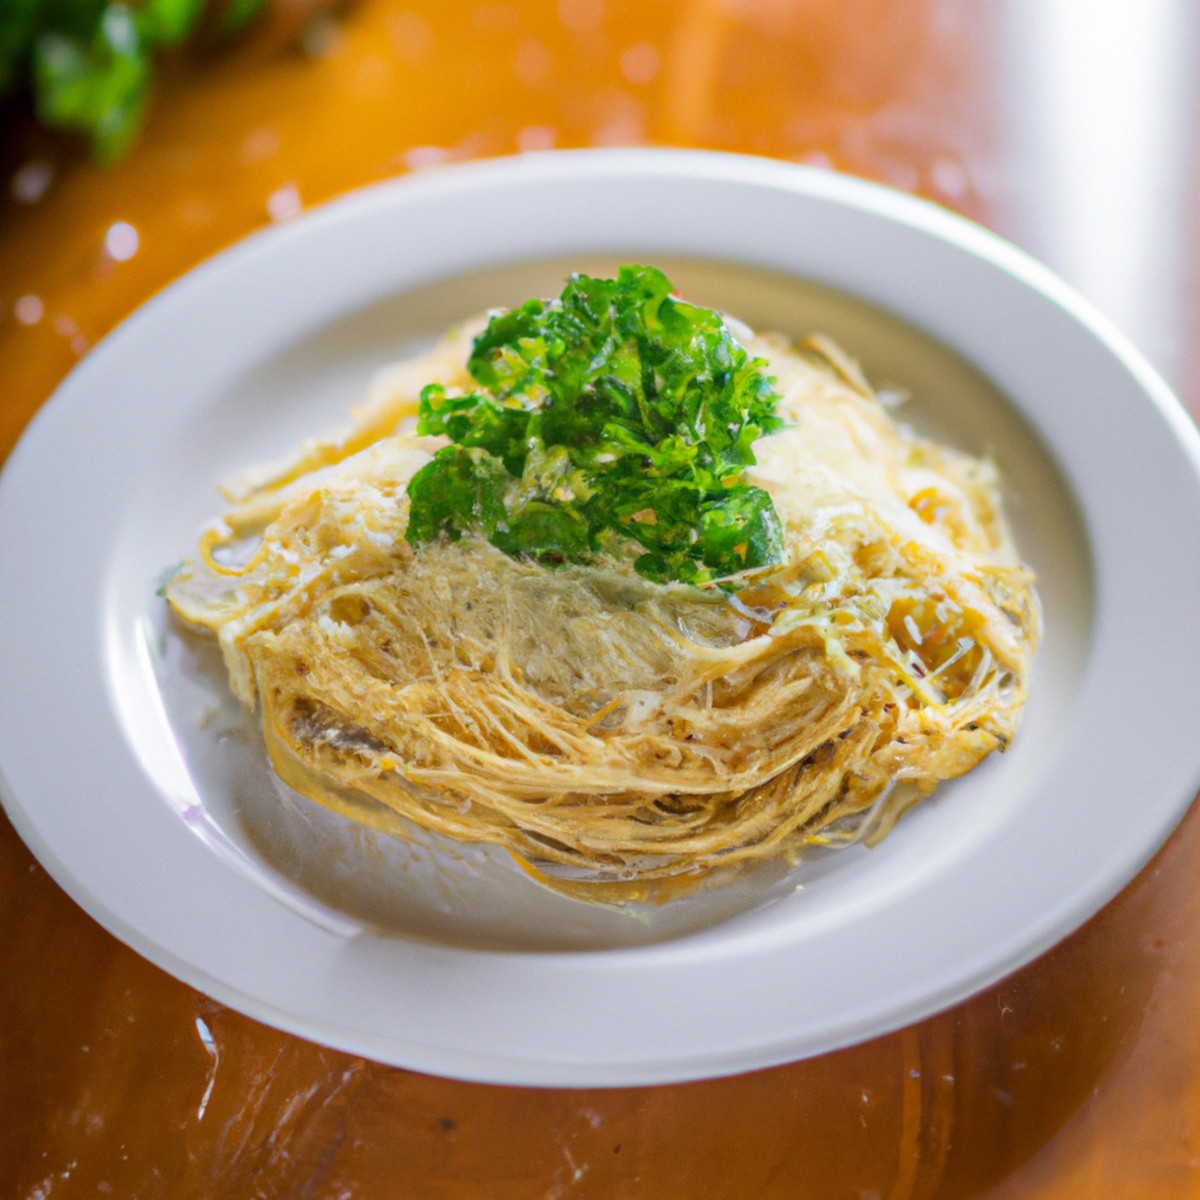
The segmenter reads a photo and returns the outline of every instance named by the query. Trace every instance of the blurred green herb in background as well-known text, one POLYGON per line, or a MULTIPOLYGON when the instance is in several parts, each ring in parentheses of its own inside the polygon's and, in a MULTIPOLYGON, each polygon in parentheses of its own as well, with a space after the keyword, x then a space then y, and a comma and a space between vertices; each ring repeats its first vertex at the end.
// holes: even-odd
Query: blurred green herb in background
MULTIPOLYGON (((38 121, 49 128, 82 134, 88 139, 96 161, 110 164, 124 155, 140 131, 151 86, 154 56, 160 49, 184 42, 197 28, 206 7, 206 0, 143 0, 127 4, 110 0, 0 0, 0 101, 26 87, 31 88, 38 121)), ((267 0, 224 0, 215 14, 217 29, 232 33, 251 19, 267 0)))

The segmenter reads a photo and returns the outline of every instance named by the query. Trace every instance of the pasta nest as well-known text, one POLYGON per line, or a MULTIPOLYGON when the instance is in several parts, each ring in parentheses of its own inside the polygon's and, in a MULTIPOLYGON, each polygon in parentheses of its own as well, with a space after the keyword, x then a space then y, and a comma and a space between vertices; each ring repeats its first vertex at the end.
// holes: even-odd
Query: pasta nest
POLYGON ((456 839, 504 845, 533 873, 560 890, 603 899, 660 898, 765 859, 884 835, 912 803, 1008 744, 1018 721, 1039 631, 1032 574, 1018 563, 1002 517, 993 465, 915 436, 897 425, 844 353, 822 337, 795 346, 776 334, 747 338, 747 349, 770 363, 787 428, 757 442, 748 480, 769 491, 784 528, 785 561, 706 589, 649 582, 618 562, 554 569, 508 557, 478 537, 435 543, 415 552, 405 539, 408 481, 443 442, 408 433, 423 383, 470 387, 464 364, 472 330, 464 327, 427 354, 382 376, 343 433, 307 443, 288 459, 230 482, 231 511, 205 534, 198 557, 168 584, 167 599, 184 621, 217 635, 235 694, 260 712, 266 746, 278 775, 306 797, 393 833, 405 820, 456 839))

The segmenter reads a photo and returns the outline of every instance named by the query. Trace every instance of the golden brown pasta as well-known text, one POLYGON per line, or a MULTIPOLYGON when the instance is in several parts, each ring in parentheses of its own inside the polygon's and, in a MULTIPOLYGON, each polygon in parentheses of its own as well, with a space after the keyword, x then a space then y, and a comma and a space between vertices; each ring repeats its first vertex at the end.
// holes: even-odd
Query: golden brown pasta
POLYGON ((771 363, 786 428, 757 442, 749 480, 769 492, 784 529, 785 561, 744 575, 737 590, 652 583, 618 562, 554 569, 508 557, 478 537, 413 549, 405 539, 408 481, 442 442, 409 434, 420 383, 465 386, 469 329, 378 384, 344 436, 307 444, 292 459, 232 485, 233 508, 205 539, 200 558, 168 585, 168 599, 180 617, 217 635, 237 696, 260 709, 267 748, 279 776, 306 796, 358 818, 392 828, 391 813, 455 838, 504 845, 552 885, 578 894, 624 898, 669 894, 656 880, 691 883, 748 862, 885 834, 907 806, 1009 742, 1017 722, 1038 630, 1032 576, 1013 557, 990 465, 899 429, 842 352, 819 337, 795 347, 776 334, 750 338, 747 349, 771 363))

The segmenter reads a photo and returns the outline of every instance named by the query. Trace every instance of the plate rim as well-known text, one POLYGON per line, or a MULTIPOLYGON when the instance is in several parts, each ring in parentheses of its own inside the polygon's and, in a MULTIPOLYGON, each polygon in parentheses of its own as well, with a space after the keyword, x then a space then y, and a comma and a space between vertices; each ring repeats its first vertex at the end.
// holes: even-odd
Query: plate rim
MULTIPOLYGON (((1124 337, 1044 267, 984 228, 926 202, 871 183, 798 165, 705 151, 663 150, 562 151, 444 167, 375 184, 343 196, 289 224, 258 231, 202 263, 146 302, 99 344, 40 409, 0 471, 0 551, 12 540, 3 518, 17 502, 12 495, 28 457, 44 439, 57 399, 87 371, 175 303, 182 290, 244 268, 267 248, 281 249, 313 239, 322 229, 407 198, 412 203, 493 190, 513 180, 555 182, 621 178, 698 180, 846 204, 953 246, 1016 280, 1087 331, 1129 376, 1153 407, 1192 470, 1192 484, 1200 487, 1200 434, 1167 386, 1124 337)), ((134 949, 178 977, 241 1011, 306 1038, 438 1074, 502 1083, 614 1086, 698 1078, 767 1066, 836 1048, 908 1024, 970 995, 1028 962, 1086 920, 1131 879, 1170 834, 1200 786, 1200 762, 1193 762, 1187 787, 1165 809, 1159 837, 1139 844, 1135 865, 1126 878, 1095 887, 1070 915, 1060 913, 987 971, 923 996, 918 1003, 894 1008, 885 1029, 871 1015, 845 1024, 838 1035, 796 1055, 793 1047, 726 1048, 724 1053, 686 1059, 541 1062, 497 1054, 484 1063, 480 1053, 341 1032, 264 1002, 172 953, 169 947, 150 942, 102 897, 94 895, 62 860, 9 780, 3 764, 13 753, 0 725, 0 797, 19 833, 63 888, 87 911, 134 949)), ((631 951, 561 953, 592 970, 597 952, 615 961, 631 951)), ((0 615, 5 612, 5 589, 0 583, 0 615)), ((509 962, 521 957, 520 952, 506 952, 509 962)), ((1200 657, 1200 642, 1189 650, 1200 657)))

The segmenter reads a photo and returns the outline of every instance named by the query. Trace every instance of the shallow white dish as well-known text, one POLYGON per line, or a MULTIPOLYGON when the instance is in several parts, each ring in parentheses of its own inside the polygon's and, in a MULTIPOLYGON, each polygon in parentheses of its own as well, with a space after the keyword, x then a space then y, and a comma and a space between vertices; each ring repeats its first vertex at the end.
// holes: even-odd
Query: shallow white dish
POLYGON ((609 151, 554 154, 452 168, 371 188, 252 238, 192 272, 139 311, 84 359, 33 423, 0 477, 0 791, 13 822, 47 868, 88 912, 153 962, 237 1009, 308 1038, 422 1071, 488 1081, 576 1086, 652 1083, 730 1073, 807 1056, 883 1033, 943 1008, 1021 966, 1082 923, 1136 873, 1170 832, 1200 785, 1200 748, 1192 733, 1200 696, 1200 437, 1165 387, 1126 344, 1044 269, 981 229, 914 199, 837 175, 765 161, 691 152, 609 151), (465 853, 459 864, 355 831, 277 791, 203 656, 171 630, 155 586, 220 504, 213 482, 339 420, 376 370, 475 310, 554 290, 566 270, 624 261, 660 263, 688 297, 790 333, 818 327, 839 337, 877 380, 913 389, 911 419, 965 448, 998 456, 1020 545, 1040 574, 1047 624, 1027 715, 1014 748, 916 808, 882 845, 815 860, 762 903, 746 892, 631 917, 562 900, 465 853))

